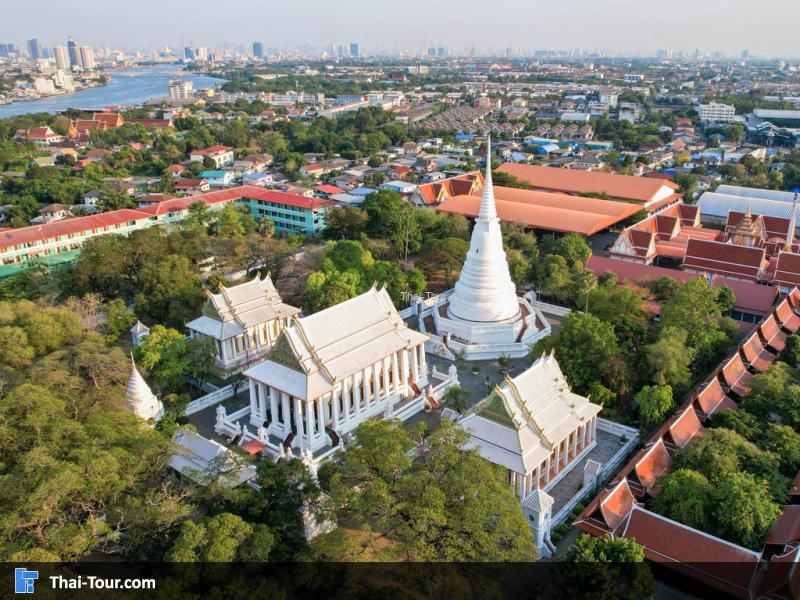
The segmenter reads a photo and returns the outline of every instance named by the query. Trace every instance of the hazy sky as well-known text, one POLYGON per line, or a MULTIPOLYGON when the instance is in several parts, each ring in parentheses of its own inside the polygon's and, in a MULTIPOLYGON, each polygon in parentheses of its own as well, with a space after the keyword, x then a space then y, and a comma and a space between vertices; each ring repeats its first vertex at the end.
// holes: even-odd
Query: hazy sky
POLYGON ((0 42, 21 43, 35 36, 44 47, 64 43, 70 34, 83 44, 134 49, 166 45, 179 46, 182 39, 197 46, 215 47, 225 42, 249 46, 252 41, 263 41, 267 47, 296 48, 306 43, 316 46, 358 41, 363 51, 410 49, 442 44, 459 51, 474 46, 477 50, 515 48, 583 49, 606 48, 646 52, 662 48, 736 52, 747 48, 753 55, 800 56, 797 26, 800 16, 800 0, 665 0, 658 2, 642 0, 405 0, 390 2, 383 0, 87 0, 0 0, 0 42))

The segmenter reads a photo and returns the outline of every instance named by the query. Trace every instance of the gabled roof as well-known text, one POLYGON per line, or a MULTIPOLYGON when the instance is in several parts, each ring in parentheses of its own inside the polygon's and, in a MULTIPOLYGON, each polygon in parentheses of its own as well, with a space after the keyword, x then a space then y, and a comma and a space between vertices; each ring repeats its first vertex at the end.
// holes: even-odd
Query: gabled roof
POLYGON ((208 155, 221 153, 226 152, 231 150, 233 148, 222 145, 216 145, 204 149, 198 150, 194 150, 188 153, 191 155, 199 155, 204 156, 208 155))
MULTIPOLYGON (((223 286, 218 294, 209 293, 209 298, 205 316, 213 319, 219 322, 218 333, 213 336, 217 339, 226 339, 230 330, 238 330, 239 334, 251 327, 280 318, 288 318, 299 313, 300 309, 283 303, 269 275, 262 277, 257 275, 252 280, 229 288, 223 286), (229 331, 225 327, 236 324, 238 328, 228 327, 229 331)), ((186 326, 192 328, 193 321, 186 326)))
POLYGON ((606 173, 595 171, 583 171, 514 163, 504 163, 497 170, 512 175, 521 181, 540 188, 571 193, 605 193, 614 198, 630 200, 645 203, 656 201, 658 195, 664 193, 664 189, 679 190, 678 186, 670 181, 641 177, 606 173))
POLYGON ((764 248, 741 246, 714 241, 697 239, 689 239, 687 244, 685 257, 681 269, 699 272, 717 273, 724 276, 741 278, 756 281, 760 276, 766 264, 764 248))
POLYGON ((600 412, 601 408, 587 399, 571 392, 555 358, 552 354, 537 360, 525 371, 513 378, 509 378, 478 406, 473 413, 462 420, 461 424, 471 435, 470 445, 477 448, 484 458, 523 474, 531 472, 551 453, 552 449, 580 426, 587 423, 600 412))
MULTIPOLYGON (((403 349, 424 343, 429 337, 409 328, 399 315, 385 289, 378 289, 374 287, 360 295, 306 317, 295 318, 284 331, 289 348, 300 371, 292 370, 296 375, 287 374, 301 382, 303 389, 292 394, 298 397, 309 399, 317 398, 351 375, 373 364, 381 358, 403 349)), ((258 381, 271 365, 276 365, 275 361, 267 360, 245 373, 258 381)), ((279 387, 272 381, 268 381, 271 386, 279 387)))

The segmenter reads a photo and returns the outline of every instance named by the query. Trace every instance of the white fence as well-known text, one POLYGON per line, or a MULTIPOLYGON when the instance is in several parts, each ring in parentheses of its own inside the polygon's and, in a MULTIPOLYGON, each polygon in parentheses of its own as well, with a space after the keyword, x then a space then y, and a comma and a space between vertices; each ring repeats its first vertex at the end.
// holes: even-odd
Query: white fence
POLYGON ((559 316, 563 316, 571 312, 572 309, 563 306, 555 305, 539 301, 536 301, 534 304, 535 308, 537 308, 544 313, 559 316))
POLYGON ((229 385, 218 389, 189 403, 183 412, 184 416, 189 416, 225 400, 229 398, 233 397, 233 386, 229 385))

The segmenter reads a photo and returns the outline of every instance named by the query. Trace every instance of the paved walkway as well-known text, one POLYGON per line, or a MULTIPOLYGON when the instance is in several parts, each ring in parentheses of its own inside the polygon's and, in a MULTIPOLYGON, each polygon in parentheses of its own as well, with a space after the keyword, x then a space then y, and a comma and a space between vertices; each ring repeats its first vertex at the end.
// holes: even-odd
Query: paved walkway
POLYGON ((551 514, 556 515, 563 506, 582 488, 584 468, 588 460, 594 460, 603 464, 609 462, 625 443, 619 436, 597 429, 597 445, 585 456, 551 489, 547 493, 555 499, 551 514))
MULTIPOLYGON (((216 434, 214 428, 216 421, 216 411, 219 404, 215 404, 187 417, 188 421, 196 428, 199 434, 209 439, 213 439, 227 445, 227 438, 216 434)), ((221 404, 225 406, 227 413, 230 414, 248 405, 249 405, 249 388, 246 384, 240 386, 237 396, 223 401, 221 404)), ((249 417, 247 417, 248 421, 249 426, 249 417)))

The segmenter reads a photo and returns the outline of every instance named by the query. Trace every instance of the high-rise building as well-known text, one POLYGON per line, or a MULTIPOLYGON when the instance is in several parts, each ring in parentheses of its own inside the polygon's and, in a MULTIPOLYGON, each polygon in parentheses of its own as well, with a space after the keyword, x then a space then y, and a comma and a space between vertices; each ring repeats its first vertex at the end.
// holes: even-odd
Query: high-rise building
POLYGON ((350 43, 349 46, 349 51, 350 57, 354 58, 358 58, 359 56, 359 47, 358 43, 350 43))
POLYGON ((0 57, 8 57, 10 52, 9 48, 9 44, 4 43, 0 43, 0 57))
POLYGON ((70 67, 70 61, 68 52, 66 46, 56 46, 53 50, 54 57, 56 62, 57 69, 67 71, 70 67))
POLYGON ((29 56, 32 61, 38 60, 41 56, 41 50, 37 39, 35 38, 27 41, 27 45, 28 51, 29 56))
POLYGON ((190 80, 174 79, 169 82, 168 89, 168 96, 171 98, 190 98, 193 94, 193 84, 190 80))
POLYGON ((188 47, 184 47, 184 58, 187 60, 193 60, 194 58, 194 52, 192 48, 187 46, 188 47))
POLYGON ((206 48, 204 47, 199 47, 195 49, 195 58, 199 61, 207 61, 208 59, 208 53, 206 48))
POLYGON ((79 67, 81 63, 80 62, 80 55, 79 55, 77 43, 74 38, 70 37, 67 44, 67 47, 71 66, 79 67))
POLYGON ((79 55, 79 66, 86 71, 94 70, 96 66, 93 49, 88 46, 80 46, 77 48, 79 55))
POLYGON ((259 42, 253 42, 252 47, 253 55, 257 58, 264 58, 264 50, 263 43, 259 42))

